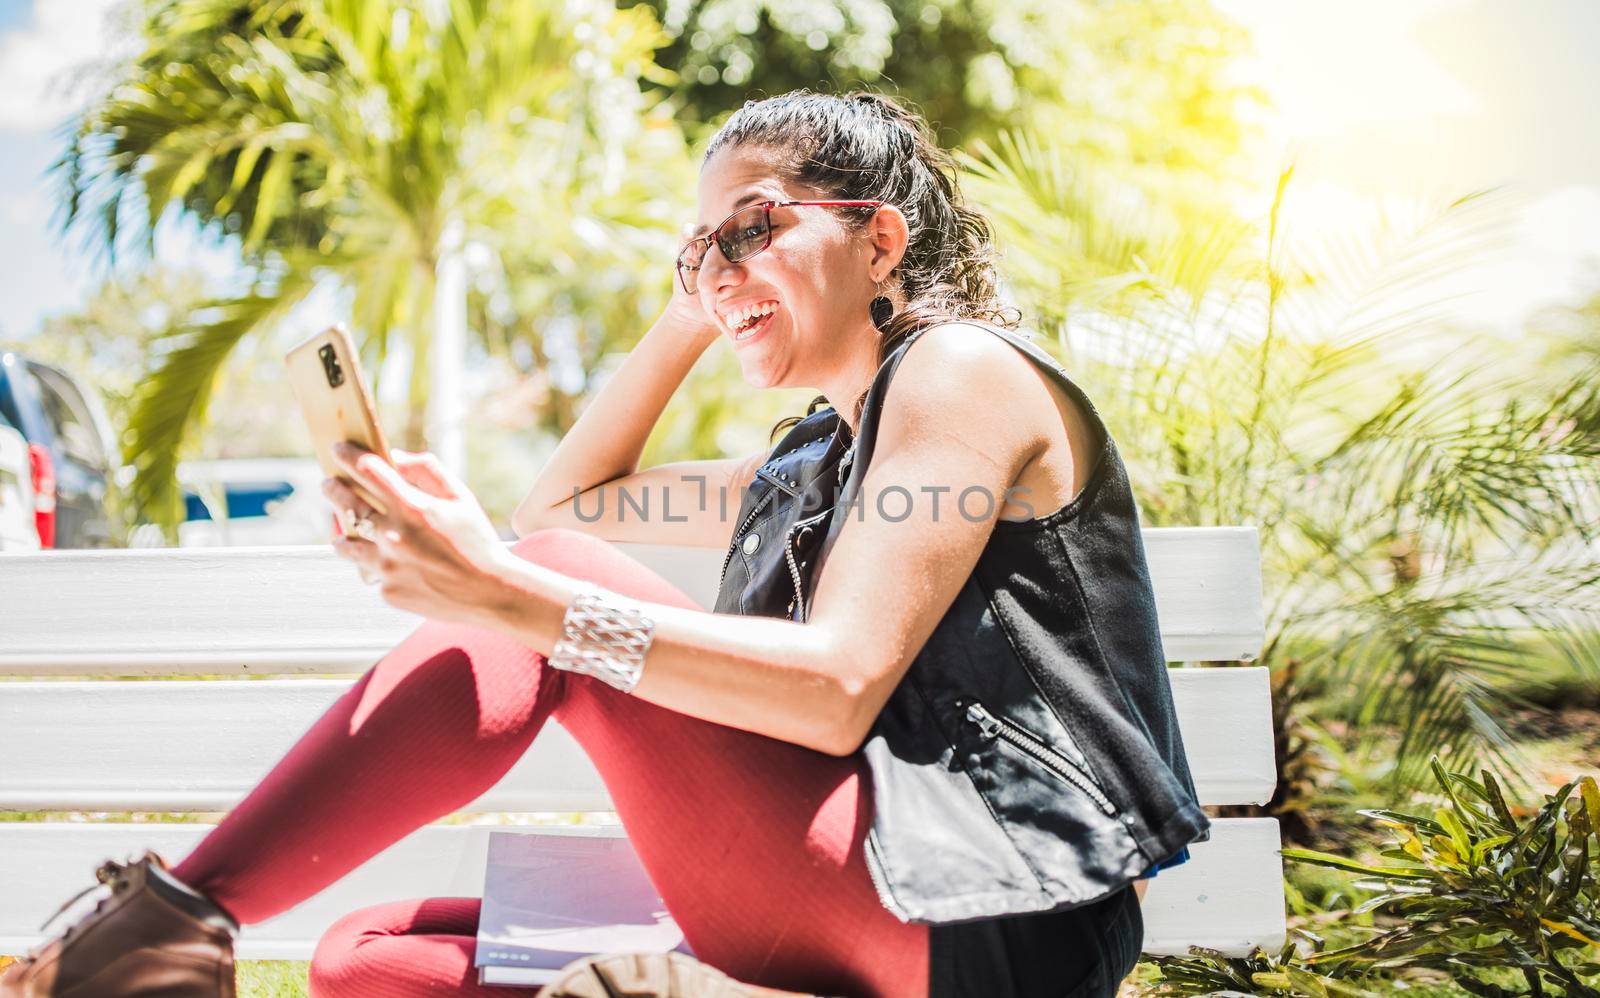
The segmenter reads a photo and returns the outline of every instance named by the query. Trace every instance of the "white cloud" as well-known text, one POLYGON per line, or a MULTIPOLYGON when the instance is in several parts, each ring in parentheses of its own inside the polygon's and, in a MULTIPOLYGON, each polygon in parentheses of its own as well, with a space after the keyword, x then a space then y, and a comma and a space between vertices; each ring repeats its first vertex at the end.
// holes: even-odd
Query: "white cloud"
POLYGON ((117 15, 126 0, 35 0, 32 11, 21 26, 0 34, 0 129, 31 131, 55 126, 81 108, 93 95, 90 87, 96 75, 89 69, 126 54, 134 42, 134 32, 118 29, 119 19, 117 15))

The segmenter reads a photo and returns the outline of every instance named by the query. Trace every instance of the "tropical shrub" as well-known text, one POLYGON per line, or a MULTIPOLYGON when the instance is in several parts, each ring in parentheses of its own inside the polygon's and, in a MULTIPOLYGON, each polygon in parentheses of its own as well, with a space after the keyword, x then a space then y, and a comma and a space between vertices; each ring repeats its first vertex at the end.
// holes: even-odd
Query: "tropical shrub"
POLYGON ((1358 874, 1355 888, 1376 892, 1353 911, 1375 915, 1372 927, 1350 927, 1360 938, 1330 949, 1313 936, 1275 956, 1259 952, 1241 960, 1203 951, 1193 957, 1161 961, 1162 980, 1155 994, 1195 994, 1226 988, 1266 994, 1360 995, 1403 972, 1440 971, 1465 992, 1492 998, 1522 995, 1600 998, 1600 787, 1591 775, 1565 784, 1530 813, 1509 803, 1498 779, 1486 768, 1477 780, 1444 769, 1435 757, 1429 765, 1445 800, 1428 816, 1375 808, 1361 812, 1392 832, 1375 861, 1369 862, 1307 849, 1284 849, 1285 859, 1358 874))
MULTIPOLYGON (((1007 276, 1025 316, 1099 404, 1122 450, 1146 520, 1154 526, 1254 525, 1260 530, 1267 615, 1262 663, 1273 669, 1280 725, 1315 716, 1388 756, 1385 790, 1391 803, 1425 780, 1428 756, 1492 762, 1508 773, 1519 772, 1516 744, 1501 725, 1514 683, 1555 660, 1567 673, 1597 679, 1600 561, 1591 542, 1600 536, 1600 457, 1595 383, 1576 380, 1555 389, 1516 370, 1499 342, 1450 321, 1446 310, 1454 277, 1500 245, 1514 202, 1504 189, 1479 191, 1316 236, 1294 225, 1292 168, 1284 171, 1262 224, 1180 217, 1046 139, 1010 134, 966 157, 964 188, 993 211, 1007 276)), ((1320 790, 1307 740, 1286 727, 1279 730, 1279 790, 1270 805, 1291 841, 1313 841, 1302 804, 1320 790)))

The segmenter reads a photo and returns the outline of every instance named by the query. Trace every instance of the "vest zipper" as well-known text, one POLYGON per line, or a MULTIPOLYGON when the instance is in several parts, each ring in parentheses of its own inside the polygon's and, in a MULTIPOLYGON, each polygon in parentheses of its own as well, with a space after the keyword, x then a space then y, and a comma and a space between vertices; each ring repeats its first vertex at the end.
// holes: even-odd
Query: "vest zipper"
POLYGON ((799 609, 799 620, 804 620, 806 615, 801 580, 798 567, 794 555, 793 534, 800 524, 796 520, 786 532, 784 541, 785 555, 795 592, 795 603, 799 609))
POLYGON ((726 572, 732 558, 733 554, 742 538, 741 534, 746 530, 757 515, 778 493, 774 490, 769 492, 751 510, 744 520, 735 531, 724 560, 719 578, 719 593, 725 580, 726 572))
POLYGON ((965 718, 979 727, 980 733, 986 738, 1000 737, 1031 756, 1091 798, 1104 814, 1115 817, 1116 808, 1089 774, 1069 759, 1047 746, 1028 732, 1013 723, 995 716, 980 703, 974 702, 967 707, 965 718))

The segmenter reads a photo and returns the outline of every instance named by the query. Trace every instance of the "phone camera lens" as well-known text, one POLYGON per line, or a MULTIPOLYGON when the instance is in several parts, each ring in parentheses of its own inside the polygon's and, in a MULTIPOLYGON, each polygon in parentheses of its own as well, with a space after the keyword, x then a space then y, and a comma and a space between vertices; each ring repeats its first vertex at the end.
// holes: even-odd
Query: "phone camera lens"
POLYGON ((343 373, 333 346, 329 344, 324 346, 318 351, 318 355, 322 362, 329 385, 336 388, 342 384, 344 380, 343 373))

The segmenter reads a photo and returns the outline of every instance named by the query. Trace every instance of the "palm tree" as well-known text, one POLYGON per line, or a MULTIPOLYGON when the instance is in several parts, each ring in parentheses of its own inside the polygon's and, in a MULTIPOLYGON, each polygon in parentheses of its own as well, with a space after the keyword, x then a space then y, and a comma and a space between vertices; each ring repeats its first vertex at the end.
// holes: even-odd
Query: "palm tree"
MULTIPOLYGON (((1504 236, 1505 191, 1477 191, 1367 241, 1329 239, 1327 251, 1288 243, 1278 224, 1293 168, 1282 174, 1263 234, 1244 227, 1186 226, 1136 202, 1108 197, 1081 165, 1047 146, 1015 136, 967 157, 970 190, 993 209, 1002 243, 1024 308, 1099 400, 1127 459, 1146 519, 1153 525, 1255 524, 1261 532, 1269 618, 1264 663, 1277 674, 1276 708, 1283 712, 1280 753, 1304 742, 1287 725, 1307 707, 1392 746, 1391 792, 1417 785, 1430 755, 1484 753, 1507 765, 1515 749, 1497 719, 1507 702, 1506 680, 1551 657, 1599 676, 1600 566, 1590 545, 1600 527, 1596 387, 1579 381, 1554 393, 1507 374, 1503 356, 1440 319, 1438 283, 1504 236)), ((1278 813, 1293 811, 1293 785, 1304 788, 1305 758, 1281 757, 1278 813)))
MULTIPOLYGON (((135 234, 148 250, 158 221, 169 211, 189 216, 215 234, 236 236, 250 286, 195 311, 173 329, 138 394, 125 440, 135 510, 170 527, 179 519, 174 473, 179 452, 204 417, 217 371, 241 338, 272 326, 319 284, 331 281, 353 293, 352 323, 375 370, 399 338, 412 356, 404 447, 424 447, 431 346, 436 333, 451 340, 443 361, 458 352, 470 296, 481 315, 480 272, 496 272, 535 284, 571 279, 574 257, 599 270, 607 261, 638 273, 637 258, 669 259, 685 145, 667 116, 640 94, 639 76, 658 73, 649 56, 663 38, 648 10, 617 11, 610 3, 568 4, 502 0, 272 0, 152 0, 146 10, 144 51, 77 125, 57 166, 65 194, 65 228, 81 230, 115 261, 135 234), (570 249, 577 215, 606 235, 583 253, 570 249), (625 181, 622 167, 643 154, 652 157, 653 170, 625 181), (468 275, 467 255, 481 258, 468 275)), ((658 288, 637 281, 612 295, 621 307, 667 291, 665 267, 658 288)), ((434 424, 456 422, 460 414, 446 408, 434 424)))

